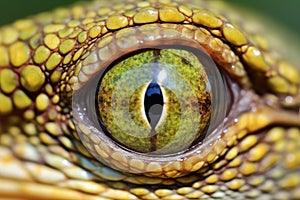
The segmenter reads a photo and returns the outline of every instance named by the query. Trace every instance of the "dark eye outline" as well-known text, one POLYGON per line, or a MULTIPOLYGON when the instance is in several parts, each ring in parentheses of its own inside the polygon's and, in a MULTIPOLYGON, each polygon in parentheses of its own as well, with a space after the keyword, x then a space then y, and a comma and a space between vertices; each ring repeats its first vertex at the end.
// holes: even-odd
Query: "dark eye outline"
MULTIPOLYGON (((195 52, 201 60, 206 69, 206 73, 207 73, 210 80, 210 85, 213 95, 213 100, 212 104, 218 107, 218 109, 213 109, 211 114, 214 121, 209 125, 206 131, 206 136, 213 132, 218 125, 218 123, 221 123, 226 116, 231 103, 231 94, 230 89, 227 88, 227 79, 225 76, 221 76, 219 70, 213 61, 208 55, 201 51, 191 48, 185 48, 195 52)), ((82 111, 78 111, 83 108, 87 109, 84 112, 86 113, 85 117, 91 120, 91 123, 99 125, 96 129, 101 130, 101 125, 97 124, 99 121, 99 117, 96 113, 97 113, 97 106, 93 106, 96 102, 95 96, 97 92, 99 78, 107 69, 99 72, 94 76, 92 80, 88 81, 79 92, 75 92, 73 95, 74 102, 81 102, 80 106, 77 105, 77 111, 82 113, 82 111)), ((181 48, 179 44, 177 47, 169 46, 164 46, 161 48, 179 48, 184 49, 183 45, 181 48)), ((166 156, 164 157, 172 156, 172 154, 162 155, 156 155, 158 156, 152 155, 150 156, 157 157, 166 156)), ((192 146, 197 146, 197 144, 202 141, 203 137, 202 139, 196 140, 192 146)), ((118 147, 123 148, 125 150, 134 153, 138 153, 121 146, 118 147)), ((111 64, 114 65, 114 62, 111 64)))
MULTIPOLYGON (((98 74, 104 74, 120 62, 130 57, 143 52, 160 50, 173 49, 184 50, 191 53, 196 56, 203 66, 208 79, 207 86, 206 85, 207 92, 212 93, 212 102, 213 108, 210 115, 213 120, 209 119, 206 128, 202 131, 200 136, 193 140, 192 143, 185 145, 189 145, 188 149, 190 149, 197 145, 215 129, 221 121, 225 118, 232 98, 229 90, 227 86, 227 81, 222 72, 218 68, 210 57, 205 53, 201 50, 189 47, 184 45, 179 44, 177 45, 175 41, 173 45, 169 45, 155 46, 155 48, 150 48, 152 47, 136 50, 138 51, 131 52, 119 58, 113 62, 105 69, 103 73, 99 72, 98 74)), ((164 150, 153 151, 148 153, 155 157, 158 156, 172 156, 172 155, 184 152, 186 149, 183 150, 174 152, 175 153, 162 153, 164 150)), ((98 122, 103 132, 113 139, 114 139, 109 132, 106 127, 100 116, 102 114, 97 113, 98 118, 98 122)), ((103 77, 96 76, 96 80, 98 77, 98 85, 94 86, 94 83, 92 86, 88 86, 88 88, 92 88, 97 87, 95 94, 96 98, 98 95, 98 91, 100 87, 100 83, 103 77)), ((126 147, 119 141, 115 140, 115 142, 119 144, 120 148, 124 148, 124 150, 133 152, 134 153, 139 153, 126 147)), ((99 110, 98 99, 95 99, 96 110, 99 110)), ((86 95, 93 95, 91 93, 86 95)), ((164 149, 167 151, 170 151, 168 149, 164 149)), ((121 119, 116 121, 122 121, 121 119)), ((119 128, 122 125, 118 125, 119 128)), ((185 62, 189 62, 188 60, 185 62)), ((135 83, 132 85, 136 85, 135 83)), ((193 135, 195 134, 189 133, 193 135)))

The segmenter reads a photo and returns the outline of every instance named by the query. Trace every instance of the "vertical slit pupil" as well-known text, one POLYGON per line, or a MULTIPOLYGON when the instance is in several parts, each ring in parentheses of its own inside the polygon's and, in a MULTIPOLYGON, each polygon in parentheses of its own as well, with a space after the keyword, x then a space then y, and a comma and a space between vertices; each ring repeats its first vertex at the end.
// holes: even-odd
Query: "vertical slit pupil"
POLYGON ((146 92, 145 91, 144 105, 145 113, 148 121, 152 129, 154 129, 159 121, 162 114, 164 101, 163 103, 163 97, 161 89, 159 85, 155 82, 151 82, 148 86, 146 92))

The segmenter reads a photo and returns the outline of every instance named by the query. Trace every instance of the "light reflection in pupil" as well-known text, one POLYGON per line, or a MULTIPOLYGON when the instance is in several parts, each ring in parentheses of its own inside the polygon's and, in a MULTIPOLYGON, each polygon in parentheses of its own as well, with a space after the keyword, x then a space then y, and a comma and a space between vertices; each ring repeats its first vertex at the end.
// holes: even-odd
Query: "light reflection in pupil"
POLYGON ((157 124, 158 123, 162 113, 163 107, 163 99, 162 92, 159 85, 157 83, 153 82, 151 82, 148 87, 145 94, 144 103, 145 113, 147 117, 148 122, 149 122, 152 129, 154 129, 157 124))
POLYGON ((144 104, 145 113, 148 121, 151 127, 151 130, 149 134, 149 138, 151 142, 151 148, 150 146, 151 151, 152 151, 156 150, 157 146, 156 147, 157 135, 155 128, 159 121, 161 117, 163 109, 163 99, 162 92, 159 85, 155 82, 151 82, 148 86, 145 93, 144 104))

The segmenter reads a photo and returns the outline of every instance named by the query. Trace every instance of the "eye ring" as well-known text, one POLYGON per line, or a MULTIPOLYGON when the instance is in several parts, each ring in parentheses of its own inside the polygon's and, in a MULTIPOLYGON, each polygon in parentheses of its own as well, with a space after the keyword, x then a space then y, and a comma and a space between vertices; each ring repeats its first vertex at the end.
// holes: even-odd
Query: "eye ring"
MULTIPOLYGON (((97 112, 93 106, 87 106, 93 104, 95 100, 93 96, 87 94, 90 88, 96 88, 92 83, 98 83, 99 78, 112 59, 106 59, 105 65, 97 63, 100 67, 91 74, 91 80, 87 81, 79 78, 78 82, 74 84, 73 105, 73 115, 79 137, 84 145, 91 154, 102 163, 108 165, 113 168, 123 172, 138 174, 143 174, 154 177, 179 177, 195 171, 204 166, 207 161, 205 156, 214 151, 214 147, 225 148, 225 143, 221 138, 216 139, 224 129, 223 123, 229 104, 226 100, 220 107, 225 111, 220 115, 218 120, 219 124, 207 131, 212 134, 205 141, 193 146, 188 150, 168 155, 151 155, 139 153, 126 149, 122 148, 108 137, 104 134, 100 133, 101 128, 97 125, 95 125, 98 120, 97 116, 88 114, 97 112), (204 157, 199 157, 200 153, 204 157), (85 91, 80 93, 77 91, 85 91), (198 167, 193 167, 195 165, 198 167)), ((209 57, 208 53, 203 53, 203 47, 192 40, 177 38, 176 43, 172 37, 171 38, 157 39, 148 43, 147 47, 147 42, 143 42, 144 49, 151 48, 164 48, 168 47, 177 48, 184 48, 195 51, 199 54, 205 55, 207 60, 201 62, 208 62, 207 66, 219 70, 214 61, 209 57), (193 44, 187 47, 186 44, 193 44), (170 46, 171 39, 173 42, 170 46)), ((230 99, 230 92, 223 92, 220 97, 215 99, 230 99)), ((227 85, 225 78, 220 77, 215 80, 221 80, 223 85, 227 85)), ((141 48, 141 45, 136 45, 135 48, 141 48)), ((85 72, 82 68, 79 73, 85 72)), ((214 75, 215 71, 210 73, 214 75)), ((217 115, 216 110, 214 114, 217 115)))

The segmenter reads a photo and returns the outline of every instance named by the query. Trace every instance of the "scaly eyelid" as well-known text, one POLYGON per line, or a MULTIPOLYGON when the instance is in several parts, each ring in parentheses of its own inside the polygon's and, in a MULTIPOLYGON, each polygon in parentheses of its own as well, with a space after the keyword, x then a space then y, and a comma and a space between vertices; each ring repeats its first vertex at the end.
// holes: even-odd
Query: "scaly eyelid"
MULTIPOLYGON (((222 124, 229 105, 226 103, 232 100, 228 95, 228 91, 219 87, 219 84, 224 84, 225 80, 220 77, 217 77, 214 70, 219 70, 212 59, 208 60, 200 59, 204 57, 209 57, 208 53, 202 52, 203 47, 198 42, 191 39, 178 39, 176 40, 172 37, 164 40, 158 39, 154 41, 142 43, 144 48, 151 48, 147 44, 166 42, 164 47, 173 45, 167 45, 172 41, 177 49, 179 46, 195 50, 197 56, 201 51, 203 55, 198 57, 206 67, 208 76, 222 82, 217 84, 213 81, 210 83, 222 91, 216 93, 213 99, 213 105, 217 107, 219 112, 215 111, 213 115, 215 117, 208 131, 211 135, 209 142, 204 142, 200 145, 195 144, 191 151, 187 151, 183 154, 169 155, 152 156, 141 154, 123 149, 112 141, 106 135, 101 132, 94 105, 94 96, 97 87, 96 85, 102 73, 111 62, 107 62, 104 66, 95 59, 100 57, 100 50, 95 47, 93 55, 87 59, 86 64, 83 60, 82 70, 79 71, 78 78, 78 82, 74 84, 73 102, 73 114, 74 120, 77 125, 77 131, 83 143, 90 152, 99 160, 103 163, 109 165, 113 163, 115 169, 131 173, 146 173, 150 176, 166 176, 164 172, 175 169, 169 167, 175 163, 182 163, 182 167, 186 161, 187 163, 192 155, 197 155, 207 147, 204 153, 209 149, 213 151, 211 144, 215 142, 214 138, 218 138, 224 127, 222 124), (89 65, 98 66, 89 74, 83 68, 89 65), (142 163, 148 167, 140 169, 135 169, 136 163, 142 163), (192 44, 192 47, 185 47, 186 44, 192 44)), ((176 169, 178 178, 192 171, 183 169, 176 169)), ((110 60, 118 57, 122 58, 123 55, 112 52, 110 60)), ((115 50, 116 42, 113 42, 113 48, 104 47, 105 49, 115 50)), ((142 28, 153 28, 154 25, 141 27, 142 28)), ((220 52, 213 55, 220 58, 220 52)), ((161 27, 160 33, 166 29, 161 27)), ((206 37, 211 38, 210 33, 206 37)), ((143 46, 138 44, 137 48, 143 46)), ((221 141, 218 142, 223 144, 221 141)))
MULTIPOLYGON (((166 45, 173 46, 191 46, 196 49, 200 49, 210 55, 217 64, 220 67, 225 71, 240 84, 244 87, 249 87, 249 81, 245 75, 246 73, 243 66, 228 45, 224 44, 221 40, 213 36, 203 28, 199 28, 188 25, 152 24, 136 27, 127 28, 115 33, 105 36, 97 41, 88 56, 78 65, 76 70, 78 73, 76 86, 79 87, 87 81, 98 72, 102 70, 112 62, 117 59, 130 52, 139 49, 149 48, 157 46, 162 46, 166 45), (149 36, 149 32, 157 35, 155 37, 149 36)), ((72 88, 76 90, 77 88, 72 88)))

